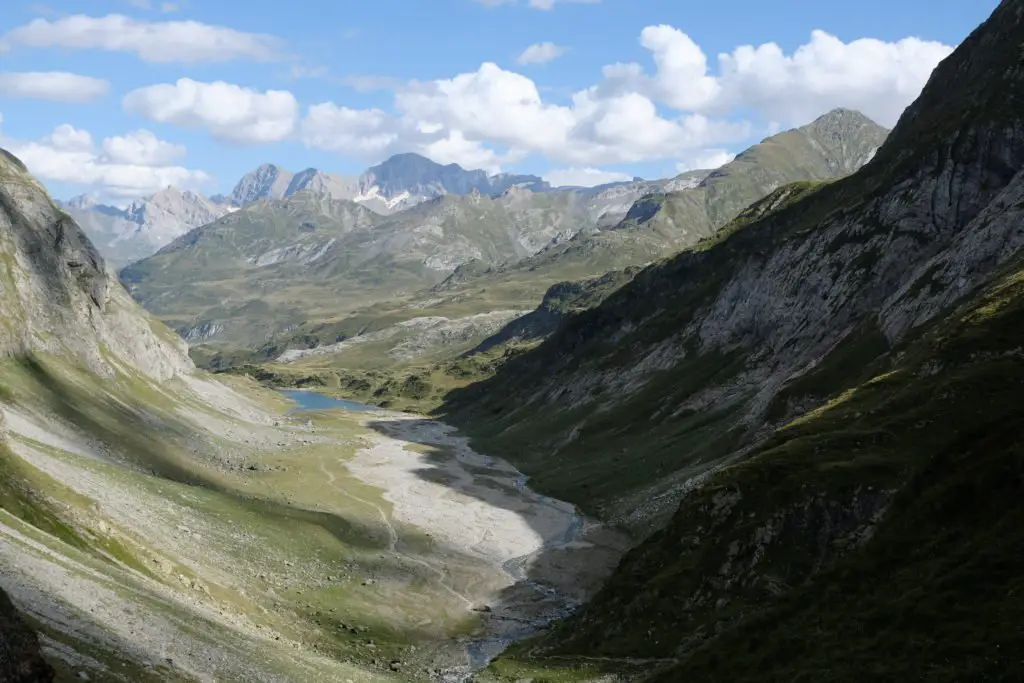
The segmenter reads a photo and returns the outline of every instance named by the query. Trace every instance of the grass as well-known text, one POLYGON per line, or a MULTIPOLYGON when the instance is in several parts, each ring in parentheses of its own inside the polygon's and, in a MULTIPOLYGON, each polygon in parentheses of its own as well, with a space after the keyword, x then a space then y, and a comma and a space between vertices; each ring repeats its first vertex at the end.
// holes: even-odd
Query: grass
MULTIPOLYGON (((893 366, 837 395, 831 402, 778 430, 745 461, 720 471, 703 490, 686 499, 669 526, 627 555, 613 580, 586 610, 538 640, 510 651, 509 659, 543 667, 547 656, 678 657, 680 662, 649 679, 658 683, 671 681, 922 680, 934 681, 1017 680, 1024 672, 1018 653, 1024 641, 1024 580, 1014 568, 1021 544, 1024 452, 1017 436, 1024 427, 1024 410, 1015 398, 1024 386, 1024 360, 1017 341, 1024 326, 1024 270, 1017 266, 972 304, 902 347, 893 366)), ((832 352, 841 360, 851 348, 832 352)))
MULTIPOLYGON (((390 507, 379 491, 354 479, 343 465, 367 432, 352 419, 334 414, 310 414, 318 432, 348 446, 306 444, 268 453, 255 446, 245 456, 259 471, 217 468, 213 459, 196 456, 203 451, 219 452, 229 445, 183 421, 178 410, 202 408, 171 385, 158 386, 126 374, 101 384, 86 372, 54 357, 37 357, 5 362, 0 382, 3 401, 27 415, 50 415, 75 428, 82 443, 103 443, 115 463, 89 459, 15 435, 18 448, 30 448, 49 474, 6 450, 0 453, 0 505, 60 556, 72 557, 113 578, 128 570, 180 592, 183 582, 202 586, 201 601, 277 633, 284 639, 255 660, 293 676, 300 670, 270 661, 293 641, 302 643, 303 657, 316 653, 348 662, 385 680, 391 674, 379 665, 396 658, 408 663, 414 678, 423 670, 415 664, 452 636, 470 631, 477 621, 465 617, 427 569, 397 561, 383 551, 388 540, 377 508, 390 515, 390 507), (341 623, 366 629, 355 633, 339 628, 341 623), (426 617, 432 619, 429 629, 415 626, 426 617), (360 585, 366 576, 380 579, 370 586, 360 585), (364 645, 372 637, 375 650, 364 645)), ((402 536, 403 552, 425 557, 435 552, 432 540, 412 532, 402 536)), ((211 624, 195 637, 210 644, 233 636, 211 624)), ((132 597, 142 610, 164 610, 148 593, 132 597)), ((250 393, 255 385, 242 377, 224 376, 231 383, 250 393)), ((449 561, 454 577, 471 571, 452 556, 449 561)), ((275 397, 255 395, 269 407, 285 407, 275 397)), ((233 417, 210 414, 230 426, 233 417)))

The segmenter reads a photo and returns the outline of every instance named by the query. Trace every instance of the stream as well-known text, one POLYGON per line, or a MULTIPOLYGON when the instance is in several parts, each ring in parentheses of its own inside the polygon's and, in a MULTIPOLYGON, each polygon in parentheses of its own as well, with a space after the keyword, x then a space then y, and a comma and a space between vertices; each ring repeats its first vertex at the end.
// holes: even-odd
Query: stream
MULTIPOLYGON (((501 591, 502 597, 483 609, 487 633, 465 642, 466 665, 442 671, 438 680, 444 683, 460 683, 470 680, 474 672, 483 668, 511 644, 535 634, 559 619, 566 617, 579 607, 580 600, 537 578, 530 576, 529 570, 536 559, 548 552, 591 546, 583 540, 589 527, 586 519, 575 507, 531 490, 527 484, 527 477, 503 460, 473 452, 461 437, 451 435, 451 430, 440 423, 429 421, 416 421, 380 408, 304 390, 281 392, 297 404, 292 412, 338 409, 360 413, 379 413, 395 419, 396 431, 391 437, 398 443, 424 443, 450 448, 454 453, 455 466, 470 483, 463 485, 487 488, 486 479, 511 485, 503 501, 483 502, 508 516, 513 511, 527 511, 531 517, 547 515, 549 520, 565 520, 545 533, 534 531, 533 536, 541 541, 528 552, 513 556, 495 557, 492 566, 509 578, 509 587, 501 591), (516 502, 506 510, 500 503, 516 502)), ((416 496, 396 484, 385 488, 396 501, 396 513, 400 512, 399 505, 416 496)), ((358 468, 368 468, 366 462, 354 469, 351 462, 349 469, 363 480, 358 468)), ((367 483, 384 487, 386 483, 371 480, 367 483)), ((428 522, 421 527, 437 532, 428 522)), ((407 451, 406 457, 423 457, 407 451)))

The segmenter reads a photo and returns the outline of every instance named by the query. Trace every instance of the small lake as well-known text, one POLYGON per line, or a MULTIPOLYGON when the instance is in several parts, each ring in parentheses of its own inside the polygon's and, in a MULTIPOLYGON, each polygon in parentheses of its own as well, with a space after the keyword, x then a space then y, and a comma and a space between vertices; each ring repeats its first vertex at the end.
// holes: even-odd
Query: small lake
POLYGON ((296 405, 292 410, 293 412, 314 411, 333 409, 341 409, 353 412, 372 412, 382 410, 381 408, 348 400, 334 398, 314 391, 298 390, 281 390, 282 394, 294 401, 296 405))

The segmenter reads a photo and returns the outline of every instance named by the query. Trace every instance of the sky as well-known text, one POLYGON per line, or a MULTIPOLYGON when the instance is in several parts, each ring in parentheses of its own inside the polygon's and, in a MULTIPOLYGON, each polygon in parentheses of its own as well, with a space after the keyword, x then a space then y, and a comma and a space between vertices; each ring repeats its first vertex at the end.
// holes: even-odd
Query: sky
POLYGON ((889 128, 920 91, 935 65, 993 11, 998 0, 861 0, 839 3, 816 0, 454 0, 306 0, 294 3, 260 0, 56 0, 44 4, 6 0, 0 19, 0 145, 16 153, 59 199, 86 192, 119 204, 170 185, 207 193, 227 193, 244 173, 267 161, 295 171, 310 167, 341 174, 357 174, 397 152, 419 152, 437 161, 497 172, 535 173, 556 184, 591 185, 634 177, 670 177, 686 169, 714 167, 776 131, 804 124, 836 107, 856 108, 889 128))

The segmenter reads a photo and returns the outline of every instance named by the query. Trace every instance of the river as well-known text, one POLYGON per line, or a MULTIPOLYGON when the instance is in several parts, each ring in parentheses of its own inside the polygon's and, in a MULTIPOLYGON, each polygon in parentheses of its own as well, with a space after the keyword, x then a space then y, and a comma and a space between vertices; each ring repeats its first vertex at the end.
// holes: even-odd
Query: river
MULTIPOLYGON (((343 410, 366 415, 362 422, 373 427, 372 445, 361 450, 346 464, 350 472, 363 481, 382 490, 392 506, 391 519, 385 521, 399 532, 404 525, 428 532, 446 547, 490 569, 489 592, 466 595, 460 585, 444 586, 469 609, 481 610, 482 630, 464 644, 465 664, 445 670, 438 679, 447 683, 463 682, 514 642, 530 636, 571 613, 587 598, 610 570, 629 542, 624 536, 580 514, 573 505, 536 493, 527 484, 527 477, 504 460, 479 454, 470 448, 466 439, 443 423, 303 390, 282 392, 297 403, 293 411, 343 410), (435 447, 433 454, 406 447, 415 444, 435 447), (428 470, 436 476, 423 477, 428 470)), ((440 575, 450 575, 446 556, 431 558, 431 568, 440 575)), ((401 558, 400 541, 391 543, 391 551, 401 558)), ((402 557, 408 561, 424 564, 422 559, 402 557)))

